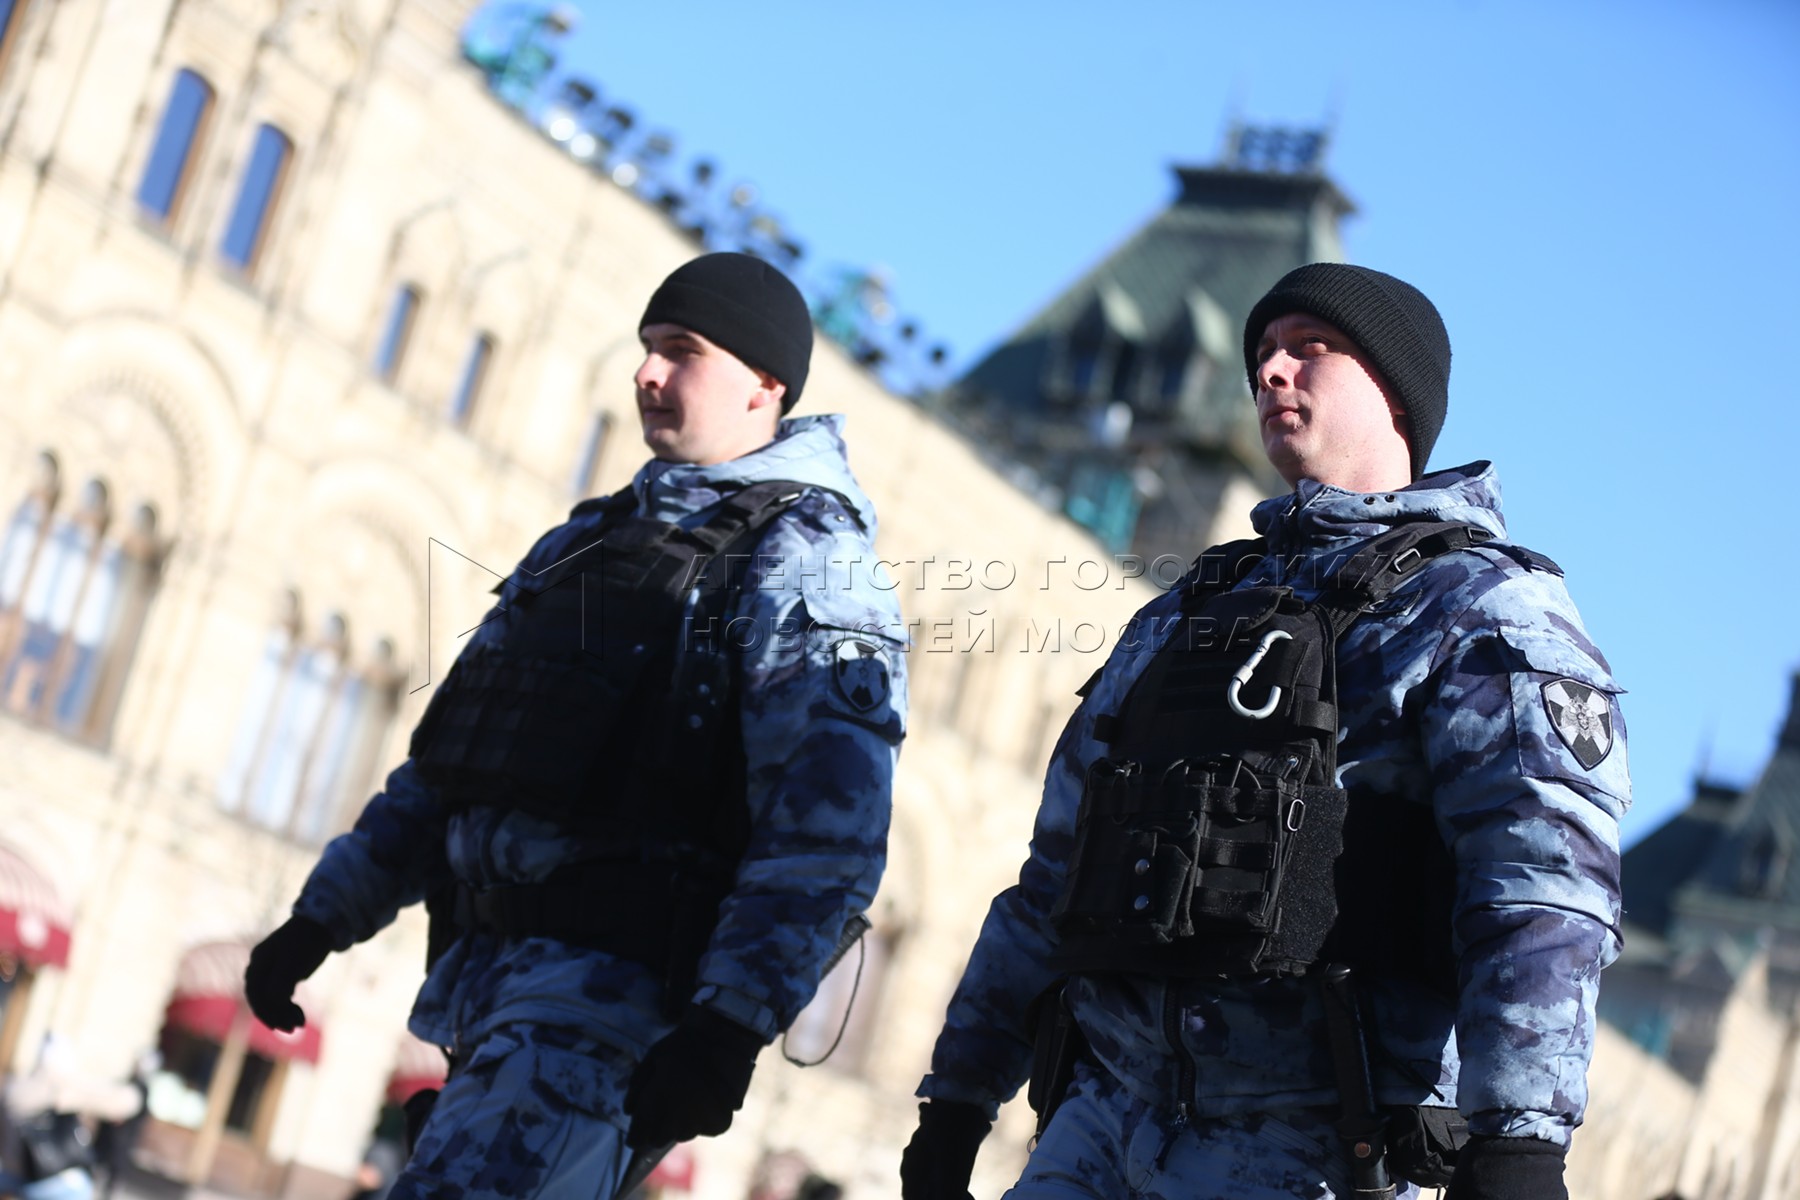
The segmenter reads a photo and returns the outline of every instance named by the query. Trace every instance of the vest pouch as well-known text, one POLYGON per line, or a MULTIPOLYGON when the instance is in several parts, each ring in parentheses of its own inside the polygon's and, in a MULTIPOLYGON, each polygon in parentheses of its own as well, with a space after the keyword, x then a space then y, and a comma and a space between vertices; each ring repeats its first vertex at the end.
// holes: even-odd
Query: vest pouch
POLYGON ((1071 876, 1070 903, 1061 909, 1057 926, 1064 930, 1103 934, 1126 943, 1164 945, 1194 933, 1189 910, 1194 888, 1198 822, 1191 814, 1149 814, 1127 822, 1106 821, 1098 827, 1087 858, 1090 863, 1112 862, 1111 869, 1085 871, 1081 877, 1071 876))
POLYGON ((1279 910, 1277 903, 1284 867, 1292 849, 1292 834, 1303 827, 1306 807, 1295 786, 1280 784, 1273 788, 1243 788, 1210 784, 1189 785, 1193 805, 1205 816, 1205 836, 1196 847, 1200 876, 1191 902, 1194 918, 1218 933, 1267 933, 1273 930, 1279 910))
POLYGON ((1347 795, 1342 789, 1269 779, 1270 787, 1215 783, 1221 772, 1171 769, 1159 784, 1146 784, 1139 764, 1099 760, 1089 772, 1068 879, 1051 918, 1060 940, 1055 965, 1069 971, 1102 970, 1184 975, 1298 974, 1314 961, 1337 915, 1332 873, 1341 849, 1347 795))
POLYGON ((505 803, 553 816, 592 792, 611 741, 606 734, 618 725, 645 666, 646 655, 569 660, 491 655, 463 656, 440 686, 412 737, 410 754, 421 777, 451 806, 505 803))
POLYGON ((1063 935, 1101 935, 1131 944, 1163 945, 1192 933, 1189 907, 1193 892, 1195 853, 1200 840, 1197 814, 1149 807, 1142 774, 1137 763, 1100 759, 1091 766, 1077 823, 1076 846, 1062 893, 1050 918, 1063 935))
POLYGON ((1469 1139, 1467 1123, 1456 1108, 1440 1106, 1405 1106, 1387 1110, 1387 1163, 1391 1174, 1422 1187, 1443 1188, 1450 1184, 1459 1152, 1469 1139))

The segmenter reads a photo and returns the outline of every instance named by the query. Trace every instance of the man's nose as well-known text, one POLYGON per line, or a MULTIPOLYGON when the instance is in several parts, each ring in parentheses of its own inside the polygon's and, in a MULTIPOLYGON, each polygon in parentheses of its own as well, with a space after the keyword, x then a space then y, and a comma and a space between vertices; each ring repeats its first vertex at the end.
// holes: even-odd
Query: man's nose
POLYGON ((1257 372, 1258 391, 1267 390, 1275 390, 1292 386, 1294 377, 1293 368, 1294 360, 1281 349, 1277 349, 1259 365, 1257 372))
POLYGON ((666 361, 656 354, 649 354, 643 361, 634 376, 635 385, 642 390, 653 386, 661 387, 666 373, 666 361))

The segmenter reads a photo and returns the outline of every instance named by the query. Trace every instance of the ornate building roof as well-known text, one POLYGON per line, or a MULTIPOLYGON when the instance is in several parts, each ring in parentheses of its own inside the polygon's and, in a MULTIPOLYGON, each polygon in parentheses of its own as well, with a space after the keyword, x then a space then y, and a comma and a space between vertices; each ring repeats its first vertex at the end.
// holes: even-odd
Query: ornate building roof
POLYGON ((1355 207, 1322 171, 1323 133, 1239 127, 1220 164, 1174 168, 1179 190, 1171 203, 1044 307, 951 388, 944 407, 982 440, 1033 471, 1049 499, 1120 551, 1192 553, 1217 520, 1220 501, 1232 479, 1266 492, 1280 487, 1263 459, 1242 368, 1241 332, 1244 315, 1273 281, 1302 262, 1342 259, 1338 225, 1355 207))
POLYGON ((1800 725, 1800 676, 1795 677, 1793 703, 1770 760, 1747 789, 1700 780, 1689 804, 1623 855, 1624 952, 1606 975, 1600 993, 1600 1016, 1692 1083, 1702 1080, 1718 1049, 1721 1017, 1744 976, 1757 962, 1767 962, 1766 1008, 1788 1012, 1800 997, 1800 725))
POLYGON ((1744 930, 1764 926, 1800 930, 1800 677, 1794 679, 1794 698, 1774 751, 1759 778, 1747 789, 1700 781, 1689 806, 1631 848, 1622 861, 1626 922, 1679 943, 1697 935, 1711 935, 1723 926, 1744 930))

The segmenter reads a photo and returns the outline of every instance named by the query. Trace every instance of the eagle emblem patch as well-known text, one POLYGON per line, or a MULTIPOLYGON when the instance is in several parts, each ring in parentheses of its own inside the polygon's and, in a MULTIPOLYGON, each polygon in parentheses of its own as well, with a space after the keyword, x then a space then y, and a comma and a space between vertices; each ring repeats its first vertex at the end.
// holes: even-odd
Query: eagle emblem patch
POLYGON ((1556 733, 1584 769, 1591 770, 1602 762, 1612 750, 1614 738, 1610 698, 1589 685, 1565 677, 1542 686, 1542 692, 1546 709, 1556 733))

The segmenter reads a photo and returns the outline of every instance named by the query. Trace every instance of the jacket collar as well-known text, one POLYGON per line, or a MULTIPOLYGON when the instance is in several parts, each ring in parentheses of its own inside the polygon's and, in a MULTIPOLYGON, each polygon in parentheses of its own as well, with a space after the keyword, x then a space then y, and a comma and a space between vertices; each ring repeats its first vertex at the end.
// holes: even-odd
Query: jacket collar
POLYGON ((1259 503, 1252 512, 1252 527, 1269 540, 1271 553, 1288 555, 1341 548, 1411 522, 1452 522, 1476 526, 1499 538, 1506 537, 1499 480, 1490 462, 1479 461, 1430 474, 1399 490, 1386 493, 1356 493, 1310 480, 1301 480, 1294 492, 1259 503))
POLYGON ((840 414, 822 414, 782 420, 773 439, 756 450, 724 463, 705 465, 665 462, 653 458, 641 468, 631 484, 642 516, 684 524, 713 508, 726 496, 762 480, 783 479, 826 488, 846 497, 872 536, 875 526, 874 507, 851 473, 842 436, 844 417, 840 414))

